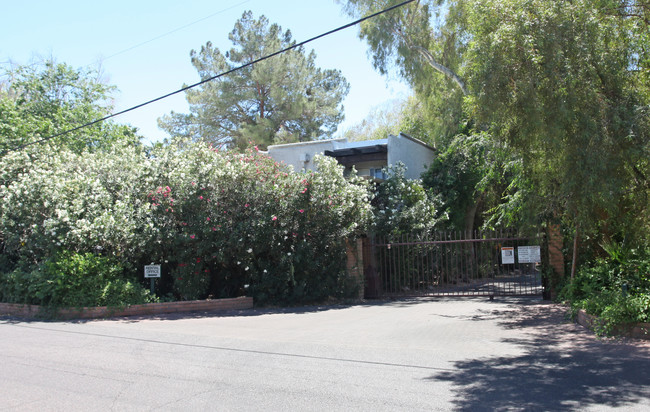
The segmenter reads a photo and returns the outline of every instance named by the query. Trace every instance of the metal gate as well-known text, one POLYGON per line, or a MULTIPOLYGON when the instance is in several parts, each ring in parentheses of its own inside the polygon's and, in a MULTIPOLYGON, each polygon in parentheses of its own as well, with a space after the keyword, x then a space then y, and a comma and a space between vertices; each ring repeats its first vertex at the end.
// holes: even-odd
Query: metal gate
POLYGON ((366 244, 368 249, 365 254, 371 263, 366 268, 366 297, 446 296, 468 296, 541 295, 543 290, 540 266, 541 237, 522 237, 509 232, 473 233, 446 232, 437 234, 430 238, 421 239, 414 236, 405 236, 389 239, 376 237, 366 244))

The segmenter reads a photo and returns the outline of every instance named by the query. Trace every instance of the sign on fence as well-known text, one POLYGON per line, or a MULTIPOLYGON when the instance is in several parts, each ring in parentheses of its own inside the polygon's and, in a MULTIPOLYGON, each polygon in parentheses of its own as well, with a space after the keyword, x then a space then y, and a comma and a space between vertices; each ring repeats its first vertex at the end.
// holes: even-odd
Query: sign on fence
POLYGON ((519 263, 536 263, 541 262, 540 246, 518 246, 517 250, 518 258, 519 263))
POLYGON ((501 250, 502 260, 502 264, 514 264, 515 262, 514 251, 514 247, 502 247, 501 250))

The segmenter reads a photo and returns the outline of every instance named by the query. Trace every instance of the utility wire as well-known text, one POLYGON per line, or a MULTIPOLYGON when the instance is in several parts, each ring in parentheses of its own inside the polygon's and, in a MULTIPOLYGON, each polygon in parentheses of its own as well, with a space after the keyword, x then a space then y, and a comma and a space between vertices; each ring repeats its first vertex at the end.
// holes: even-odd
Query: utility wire
POLYGON ((251 0, 246 0, 241 2, 227 8, 221 10, 197 20, 162 34, 155 37, 132 46, 112 54, 108 56, 101 59, 103 61, 107 60, 111 58, 129 51, 174 33, 198 23, 206 20, 217 15, 249 2, 251 0))
POLYGON ((360 23, 413 2, 417 0, 408 0, 395 5, 352 22, 293 45, 232 69, 207 78, 198 82, 142 103, 82 125, 64 131, 33 142, 5 150, 2 155, 6 154, 12 151, 20 150, 32 145, 40 144, 50 140, 96 124, 159 101, 222 77, 251 66, 255 64, 275 56, 300 47, 306 44, 356 25, 360 23))

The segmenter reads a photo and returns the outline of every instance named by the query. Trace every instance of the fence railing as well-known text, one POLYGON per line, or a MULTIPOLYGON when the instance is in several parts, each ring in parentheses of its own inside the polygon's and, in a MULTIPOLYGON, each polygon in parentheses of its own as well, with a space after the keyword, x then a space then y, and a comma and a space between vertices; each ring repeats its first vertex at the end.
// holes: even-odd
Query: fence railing
POLYGON ((369 251, 365 254, 372 259, 371 272, 375 278, 370 280, 370 295, 390 296, 437 295, 457 295, 464 296, 487 295, 521 295, 542 294, 541 276, 537 257, 540 253, 541 239, 537 236, 522 236, 510 231, 499 232, 474 232, 470 233, 452 232, 437 233, 428 237, 409 235, 388 238, 376 237, 368 243, 369 251))

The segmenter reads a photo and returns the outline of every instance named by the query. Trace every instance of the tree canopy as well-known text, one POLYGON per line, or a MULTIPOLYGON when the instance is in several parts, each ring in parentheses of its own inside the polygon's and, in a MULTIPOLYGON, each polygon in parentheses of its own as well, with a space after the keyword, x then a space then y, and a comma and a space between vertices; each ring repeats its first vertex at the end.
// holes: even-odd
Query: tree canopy
MULTIPOLYGON (((574 228, 580 227, 597 241, 627 230, 631 233, 648 227, 648 212, 650 140, 647 43, 650 3, 645 0, 587 0, 565 1, 543 0, 433 0, 415 2, 379 18, 365 21, 359 35, 368 41, 375 66, 382 72, 395 68, 413 85, 417 97, 425 106, 430 129, 438 128, 433 139, 462 155, 471 144, 466 148, 454 137, 484 133, 518 159, 519 175, 502 195, 505 201, 516 201, 516 207, 491 209, 512 211, 535 210, 526 214, 540 220, 562 218, 574 228)), ((352 15, 363 15, 395 3, 397 1, 351 0, 344 3, 345 10, 352 15)), ((455 158, 448 152, 446 159, 455 158)))
MULTIPOLYGON (((349 85, 338 70, 323 70, 315 66, 315 52, 306 53, 303 47, 298 47, 187 91, 187 99, 190 105, 190 114, 172 113, 159 119, 159 125, 173 136, 183 136, 242 148, 251 140, 261 147, 274 143, 305 141, 331 136, 343 118, 342 100, 348 93, 349 85)), ((228 37, 234 46, 224 54, 209 41, 198 51, 192 50, 191 59, 201 78, 206 79, 231 70, 296 44, 289 30, 283 32, 279 25, 270 23, 266 17, 255 18, 249 10, 238 20, 228 37)))
MULTIPOLYGON (((68 65, 50 60, 11 67, 5 71, 4 81, 0 83, 0 153, 31 143, 82 125, 108 115, 112 109, 111 95, 115 88, 102 82, 99 71, 91 69, 74 69, 68 65)), ((137 141, 133 128, 108 122, 101 122, 54 139, 49 143, 77 150, 95 150, 118 140, 137 141)))

